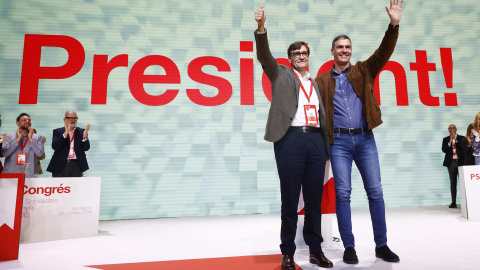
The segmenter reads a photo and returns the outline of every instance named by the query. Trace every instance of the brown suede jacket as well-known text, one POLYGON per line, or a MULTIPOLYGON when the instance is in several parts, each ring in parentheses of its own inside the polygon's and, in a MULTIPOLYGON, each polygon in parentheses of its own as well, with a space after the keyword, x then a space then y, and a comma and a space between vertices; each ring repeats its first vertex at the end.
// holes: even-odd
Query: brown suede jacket
MULTIPOLYGON (((398 37, 399 29, 389 25, 384 37, 379 47, 367 60, 358 62, 354 65, 350 66, 347 72, 347 76, 355 91, 363 103, 363 109, 368 125, 368 129, 371 130, 382 123, 381 116, 381 112, 375 95, 374 88, 375 79, 378 74, 386 64, 393 53, 398 37)), ((333 121, 334 117, 334 105, 333 100, 336 84, 332 70, 318 75, 315 80, 319 86, 322 101, 323 101, 326 113, 326 121, 330 144, 334 143, 333 134, 334 125, 333 121)))

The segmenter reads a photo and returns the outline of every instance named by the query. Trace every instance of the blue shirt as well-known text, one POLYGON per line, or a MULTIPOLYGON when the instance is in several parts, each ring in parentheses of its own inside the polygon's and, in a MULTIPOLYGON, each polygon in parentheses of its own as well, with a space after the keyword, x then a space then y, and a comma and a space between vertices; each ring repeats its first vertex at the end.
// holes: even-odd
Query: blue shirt
POLYGON ((32 135, 33 143, 28 141, 25 145, 25 147, 22 151, 21 144, 26 142, 29 138, 24 136, 20 142, 16 142, 17 135, 15 131, 11 133, 7 133, 7 139, 2 144, 2 153, 5 157, 5 162, 4 169, 2 173, 26 173, 25 178, 32 178, 37 177, 38 172, 36 166, 36 162, 37 158, 43 156, 44 152, 44 147, 43 138, 41 135, 35 134, 32 135), (22 152, 27 154, 26 161, 29 165, 17 165, 17 153, 22 153, 22 152))
POLYGON ((367 121, 364 115, 363 110, 363 106, 362 102, 353 88, 351 84, 348 79, 347 74, 348 67, 343 71, 339 74, 333 70, 333 76, 336 82, 336 84, 333 102, 334 104, 334 128, 358 128, 367 126, 367 121))

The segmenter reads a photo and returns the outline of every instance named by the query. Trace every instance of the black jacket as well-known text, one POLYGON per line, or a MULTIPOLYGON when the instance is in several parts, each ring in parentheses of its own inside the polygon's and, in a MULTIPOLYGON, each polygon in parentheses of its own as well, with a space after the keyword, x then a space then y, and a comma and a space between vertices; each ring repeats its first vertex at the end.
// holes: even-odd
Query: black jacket
MULTIPOLYGON (((62 136, 65 131, 65 127, 53 130, 52 146, 54 153, 46 170, 53 173, 59 173, 65 165, 69 153, 70 147, 70 142, 69 137, 65 138, 62 136)), ((85 142, 82 142, 84 129, 79 128, 77 127, 75 131, 74 138, 74 148, 78 163, 80 167, 82 172, 84 172, 89 169, 88 165, 85 152, 89 150, 90 146, 88 138, 85 142)))
MULTIPOLYGON (((448 144, 450 140, 450 136, 446 136, 448 137, 443 138, 442 146, 442 150, 445 154, 444 163, 443 161, 443 166, 449 167, 451 163, 453 155, 453 148, 452 146, 448 146, 448 144)), ((456 145, 458 160, 458 165, 461 166, 464 164, 465 154, 463 150, 462 142, 464 138, 465 137, 457 134, 457 140, 456 145)))

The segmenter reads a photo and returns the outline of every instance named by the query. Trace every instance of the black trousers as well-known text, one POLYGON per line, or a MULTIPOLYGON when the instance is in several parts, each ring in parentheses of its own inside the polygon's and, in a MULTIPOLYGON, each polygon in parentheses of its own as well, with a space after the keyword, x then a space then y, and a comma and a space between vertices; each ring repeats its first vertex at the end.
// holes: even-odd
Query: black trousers
POLYGON ((323 251, 320 245, 323 240, 321 233, 321 205, 323 189, 326 158, 326 151, 324 139, 321 133, 303 133, 292 131, 288 131, 281 140, 274 143, 274 149, 281 189, 281 242, 280 247, 282 254, 287 254, 294 255, 296 248, 295 243, 295 239, 298 217, 297 210, 299 199, 300 191, 303 185, 303 197, 305 205, 305 217, 303 233, 304 239, 309 248, 311 254, 323 251))
POLYGON ((82 176, 82 172, 80 167, 77 161, 75 160, 76 161, 69 162, 67 161, 62 169, 62 170, 57 173, 52 173, 52 176, 55 177, 80 177, 82 176))
POLYGON ((452 203, 456 203, 457 186, 458 172, 458 160, 452 159, 452 161, 449 167, 448 166, 448 170, 450 181, 450 187, 451 193, 452 203))

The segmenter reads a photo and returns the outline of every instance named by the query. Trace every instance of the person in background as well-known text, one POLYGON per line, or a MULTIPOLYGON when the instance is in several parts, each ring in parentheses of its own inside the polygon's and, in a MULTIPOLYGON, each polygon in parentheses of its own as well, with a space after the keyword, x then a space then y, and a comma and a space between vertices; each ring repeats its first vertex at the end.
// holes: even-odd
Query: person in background
POLYGON ((475 159, 473 155, 472 143, 471 138, 471 132, 473 127, 473 123, 472 123, 468 125, 466 135, 463 139, 462 142, 462 146, 465 157, 463 164, 464 165, 475 165, 475 159))
POLYGON ((471 137, 472 147, 473 151, 473 155, 475 158, 475 165, 480 165, 480 111, 475 117, 472 130, 470 135, 471 137))
POLYGON ((30 116, 26 113, 21 113, 17 118, 16 125, 17 123, 18 128, 16 132, 6 133, 6 139, 2 145, 2 152, 5 157, 5 165, 3 173, 25 173, 26 178, 36 177, 37 173, 36 165, 36 159, 44 154, 43 136, 36 134, 34 134, 30 116))
POLYGON ((442 150, 445 154, 443 166, 447 167, 449 175, 450 183, 451 197, 452 201, 449 208, 456 208, 457 181, 458 177, 458 167, 463 165, 464 158, 465 156, 463 151, 462 142, 464 137, 457 134, 457 129, 454 124, 450 124, 448 128, 450 135, 443 138, 442 145, 442 150))
POLYGON ((64 127, 53 129, 52 146, 54 153, 47 168, 47 171, 51 172, 53 177, 81 177, 84 172, 89 169, 85 152, 90 149, 90 144, 88 138, 88 131, 91 125, 87 125, 86 129, 84 129, 77 127, 77 122, 78 118, 76 112, 70 110, 65 113, 63 121, 64 121, 64 127))
MULTIPOLYGON (((2 144, 6 139, 6 134, 4 134, 0 136, 0 157, 3 157, 2 152, 2 144)), ((1 161, 0 162, 0 174, 3 170, 3 165, 1 161)), ((0 128, 2 123, 1 118, 1 114, 0 116, 0 128)))
MULTIPOLYGON (((36 178, 37 177, 41 174, 43 174, 43 169, 42 171, 40 160, 44 160, 46 156, 44 152, 44 154, 42 156, 37 158, 36 163, 37 174, 36 178)), ((45 145, 46 139, 46 137, 42 136, 43 138, 43 142, 45 145)), ((34 129, 34 133, 37 133, 36 129, 34 129)))

